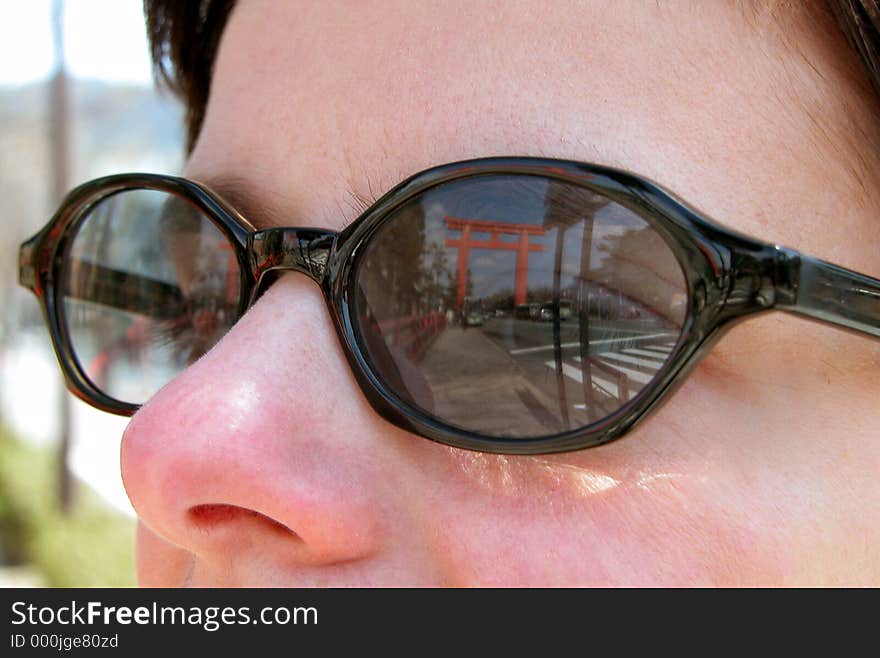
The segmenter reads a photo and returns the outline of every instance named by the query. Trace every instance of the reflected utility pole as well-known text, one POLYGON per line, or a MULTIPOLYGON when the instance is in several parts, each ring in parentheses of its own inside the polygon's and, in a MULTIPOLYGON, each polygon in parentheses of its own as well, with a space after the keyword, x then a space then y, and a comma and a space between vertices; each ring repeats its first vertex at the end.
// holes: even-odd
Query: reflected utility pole
MULTIPOLYGON (((69 89, 64 50, 64 0, 53 0, 52 11, 52 23, 54 56, 54 70, 50 81, 48 97, 48 120, 50 183, 49 191, 51 207, 57 207, 64 195, 69 185, 69 89)), ((59 409, 59 448, 58 452, 59 502, 63 511, 69 511, 73 495, 72 480, 68 465, 71 438, 70 405, 66 387, 62 386, 59 409)))
POLYGON ((551 183, 547 192, 545 228, 556 228, 557 234, 553 286, 553 331, 554 351, 560 404, 567 406, 562 416, 567 430, 569 421, 562 365, 560 320, 561 290, 561 276, 566 232, 581 221, 583 226, 579 275, 577 280, 579 354, 585 410, 589 423, 597 419, 592 380, 592 368, 590 348, 590 321, 588 305, 591 281, 591 258, 594 217, 609 201, 586 188, 563 183, 551 183))

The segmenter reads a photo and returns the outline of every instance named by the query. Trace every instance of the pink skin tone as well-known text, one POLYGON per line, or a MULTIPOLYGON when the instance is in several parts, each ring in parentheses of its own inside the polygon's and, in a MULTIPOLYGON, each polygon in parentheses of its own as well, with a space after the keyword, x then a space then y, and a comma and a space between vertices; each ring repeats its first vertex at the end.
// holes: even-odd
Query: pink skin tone
MULTIPOLYGON (((776 312, 734 328, 666 405, 624 439, 594 450, 538 457, 493 456, 449 448, 398 430, 372 412, 346 364, 319 289, 301 275, 285 274, 214 349, 156 395, 133 419, 123 438, 123 479, 139 515, 138 572, 143 585, 611 585, 880 584, 880 413, 880 344, 776 312)), ((207 117, 185 174, 206 182, 234 179, 258 201, 240 209, 255 223, 340 227, 356 215, 351 193, 378 195, 405 176, 433 165, 470 157, 507 154, 563 157, 623 167, 654 179, 729 227, 796 248, 868 274, 880 275, 880 180, 880 110, 835 32, 801 14, 780 17, 721 3, 628 3, 625 13, 616 4, 444 3, 409 11, 407 3, 281 3, 244 0, 232 15, 220 50, 207 117)))

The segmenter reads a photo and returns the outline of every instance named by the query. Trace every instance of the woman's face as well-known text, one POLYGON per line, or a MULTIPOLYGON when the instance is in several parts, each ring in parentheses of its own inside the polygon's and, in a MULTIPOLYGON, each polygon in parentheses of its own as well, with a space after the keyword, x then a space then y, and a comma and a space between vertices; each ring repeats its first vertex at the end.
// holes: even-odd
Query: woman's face
MULTIPOLYGON (((427 441, 388 424, 369 407, 345 361, 320 290, 305 277, 289 273, 276 282, 214 349, 157 394, 131 421, 122 446, 123 479, 141 520, 137 549, 140 580, 147 585, 688 585, 880 583, 880 415, 877 408, 880 347, 870 340, 775 312, 733 328, 664 407, 624 438, 600 448, 549 456, 512 457, 467 452, 427 441)), ((185 174, 213 185, 256 224, 340 228, 359 213, 358 199, 376 197, 412 173, 445 162, 490 155, 540 155, 609 164, 652 178, 727 226, 878 276, 880 111, 833 26, 799 9, 772 11, 736 3, 471 3, 410 6, 406 3, 282 3, 241 0, 229 20, 216 64, 206 121, 185 174)))

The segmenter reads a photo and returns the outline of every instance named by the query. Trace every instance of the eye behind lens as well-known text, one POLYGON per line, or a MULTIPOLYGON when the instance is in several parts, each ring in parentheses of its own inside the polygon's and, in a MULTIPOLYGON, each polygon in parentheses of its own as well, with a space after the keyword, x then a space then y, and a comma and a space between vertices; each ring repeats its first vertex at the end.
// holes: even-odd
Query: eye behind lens
POLYGON ((211 347, 236 321, 240 296, 240 272, 234 248, 223 232, 194 204, 169 192, 147 189, 132 189, 118 192, 101 200, 81 219, 67 249, 61 271, 61 314, 71 348, 82 372, 96 389, 121 402, 140 405, 211 347))
POLYGON ((588 426, 609 417, 636 398, 661 372, 681 333, 687 310, 687 283, 675 253, 649 220, 588 187, 533 175, 488 175, 443 183, 414 197, 384 220, 361 253, 356 266, 355 324, 369 366, 390 392, 402 402, 450 426, 489 437, 534 439, 588 426))

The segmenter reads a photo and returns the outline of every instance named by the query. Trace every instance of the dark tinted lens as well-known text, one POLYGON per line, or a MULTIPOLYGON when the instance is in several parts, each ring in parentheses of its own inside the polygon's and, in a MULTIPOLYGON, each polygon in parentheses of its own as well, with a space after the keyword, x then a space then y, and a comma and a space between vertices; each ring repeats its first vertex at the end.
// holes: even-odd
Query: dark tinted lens
POLYGON ((80 225, 68 252, 62 282, 64 316, 74 354, 90 381, 107 395, 122 402, 141 404, 216 343, 236 320, 240 293, 240 272, 233 247, 222 232, 193 205, 173 195, 153 190, 134 190, 118 193, 99 202, 80 225))
POLYGON ((687 306, 686 280, 672 249, 644 219, 622 206, 585 188, 537 176, 485 176, 437 186, 398 210, 379 227, 357 264, 358 293, 355 307, 363 344, 373 369, 399 397, 449 425, 495 437, 524 438, 544 436, 588 425, 608 416, 639 394, 661 369, 681 333, 687 306))

